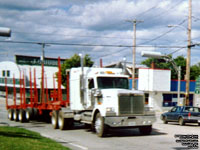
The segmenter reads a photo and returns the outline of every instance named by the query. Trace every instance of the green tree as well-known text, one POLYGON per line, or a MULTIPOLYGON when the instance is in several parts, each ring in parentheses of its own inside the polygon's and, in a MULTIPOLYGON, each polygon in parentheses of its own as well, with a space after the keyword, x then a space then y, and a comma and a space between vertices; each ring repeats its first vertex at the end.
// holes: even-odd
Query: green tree
MULTIPOLYGON (((81 60, 79 55, 78 54, 74 54, 71 58, 65 60, 65 61, 61 66, 62 81, 62 85, 66 87, 66 71, 67 69, 71 69, 73 67, 80 67, 81 65, 81 60)), ((90 67, 93 66, 94 63, 91 59, 89 55, 85 55, 84 60, 84 66, 90 67)))
POLYGON ((196 80, 197 78, 200 74, 200 63, 197 64, 192 66, 191 65, 190 72, 190 79, 192 80, 196 80))
MULTIPOLYGON (((171 78, 173 79, 177 79, 177 73, 173 66, 171 62, 163 60, 164 59, 147 58, 149 59, 147 59, 143 61, 142 62, 141 64, 148 66, 146 67, 151 67, 151 65, 154 61, 155 64, 155 67, 159 69, 170 69, 172 73, 171 74, 171 78)), ((186 60, 183 56, 179 56, 174 59, 173 59, 171 55, 168 56, 174 61, 177 66, 181 66, 181 79, 185 79, 184 78, 186 71, 186 60)))

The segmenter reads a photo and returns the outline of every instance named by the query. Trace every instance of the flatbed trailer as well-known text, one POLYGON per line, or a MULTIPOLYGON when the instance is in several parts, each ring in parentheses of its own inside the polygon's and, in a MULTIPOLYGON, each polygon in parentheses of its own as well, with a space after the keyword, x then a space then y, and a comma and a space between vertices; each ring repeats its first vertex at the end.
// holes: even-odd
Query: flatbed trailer
MULTIPOLYGON (((58 58, 58 88, 56 91, 55 86, 55 79, 53 80, 54 82, 54 89, 52 94, 53 100, 50 100, 48 90, 44 88, 44 80, 45 82, 44 75, 44 66, 42 66, 42 80, 41 97, 41 101, 38 100, 38 90, 36 86, 36 72, 34 68, 34 81, 32 82, 32 76, 31 69, 30 72, 29 76, 30 80, 30 83, 29 81, 30 88, 25 88, 25 83, 24 72, 23 75, 20 72, 20 85, 19 89, 20 93, 19 96, 20 102, 17 103, 16 89, 15 84, 15 77, 13 77, 13 104, 9 104, 8 99, 8 91, 7 80, 5 77, 5 81, 6 101, 6 108, 8 111, 8 119, 23 122, 28 122, 31 118, 35 118, 37 114, 38 115, 43 115, 45 111, 46 112, 49 112, 49 116, 52 116, 52 112, 60 110, 63 107, 65 107, 69 105, 69 92, 67 92, 67 100, 63 100, 62 98, 61 79, 61 71, 60 58, 58 58), (29 90, 30 96, 26 98, 26 91, 29 90), (27 99, 29 99, 29 102, 27 102, 27 99), (34 84, 32 88, 32 83, 33 83, 34 84)), ((67 78, 67 83, 69 80, 67 76, 67 78)), ((69 87, 66 88, 69 90, 69 87)), ((46 83, 47 85, 47 81, 46 79, 46 83)))

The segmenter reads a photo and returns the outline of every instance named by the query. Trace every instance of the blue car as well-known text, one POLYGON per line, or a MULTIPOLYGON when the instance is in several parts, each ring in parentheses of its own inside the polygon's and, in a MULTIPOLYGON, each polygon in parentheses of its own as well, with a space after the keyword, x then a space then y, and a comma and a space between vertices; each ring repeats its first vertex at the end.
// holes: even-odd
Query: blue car
POLYGON ((174 107, 168 112, 161 114, 161 120, 163 120, 163 123, 166 124, 169 122, 178 122, 181 126, 186 124, 184 123, 198 123, 199 126, 200 124, 200 108, 196 107, 188 106, 176 106, 174 107))

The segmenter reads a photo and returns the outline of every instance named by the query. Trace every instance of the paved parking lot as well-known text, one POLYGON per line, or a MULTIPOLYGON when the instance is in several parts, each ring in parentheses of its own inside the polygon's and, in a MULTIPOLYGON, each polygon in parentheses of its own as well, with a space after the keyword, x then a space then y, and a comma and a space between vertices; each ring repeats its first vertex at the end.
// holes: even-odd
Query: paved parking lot
POLYGON ((28 123, 22 123, 11 121, 7 119, 7 112, 5 106, 4 99, 0 98, 0 125, 5 125, 21 127, 34 131, 41 133, 44 136, 49 137, 56 140, 64 145, 69 147, 75 150, 102 150, 100 149, 109 150, 131 150, 135 149, 140 150, 148 149, 157 150, 167 150, 172 149, 176 150, 185 149, 180 143, 175 143, 178 138, 174 135, 200 135, 200 127, 196 124, 189 124, 186 126, 180 126, 176 123, 163 124, 159 117, 160 113, 157 113, 157 120, 153 127, 153 131, 151 135, 145 136, 140 135, 138 129, 130 129, 110 130, 108 135, 104 138, 97 137, 94 133, 87 129, 81 124, 76 124, 75 129, 62 131, 53 129, 50 124, 44 122, 32 121, 28 123))

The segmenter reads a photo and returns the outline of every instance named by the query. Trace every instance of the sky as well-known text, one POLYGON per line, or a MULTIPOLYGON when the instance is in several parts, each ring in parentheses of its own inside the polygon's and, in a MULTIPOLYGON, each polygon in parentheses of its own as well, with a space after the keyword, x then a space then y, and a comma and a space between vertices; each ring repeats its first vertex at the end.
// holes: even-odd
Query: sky
MULTIPOLYGON (((14 55, 21 55, 42 56, 41 47, 38 43, 50 43, 45 46, 45 57, 54 57, 69 58, 75 54, 89 54, 96 66, 99 66, 99 60, 103 59, 103 66, 122 61, 125 56, 128 62, 132 62, 133 28, 133 23, 128 21, 135 19, 142 22, 137 24, 136 29, 136 58, 135 62, 139 65, 145 58, 141 57, 141 51, 151 51, 160 52, 164 54, 171 54, 174 58, 178 56, 187 56, 187 48, 182 48, 187 46, 188 7, 188 0, 101 0, 41 0, 19 0, 0 0, 0 27, 7 27, 12 30, 12 34, 10 38, 0 37, 0 61, 14 61, 14 55), (29 42, 36 44, 14 43, 8 43, 12 41, 29 42), (179 25, 178 27, 170 28, 167 25, 179 25)), ((192 43, 200 43, 200 21, 199 0, 192 0, 192 43)), ((200 46, 195 46, 191 51, 191 64, 197 64, 200 60, 200 46)))

